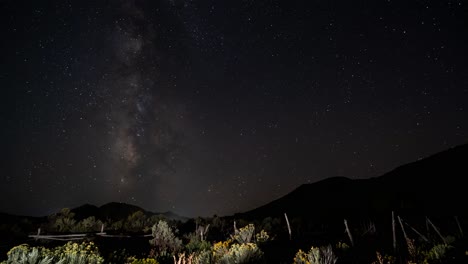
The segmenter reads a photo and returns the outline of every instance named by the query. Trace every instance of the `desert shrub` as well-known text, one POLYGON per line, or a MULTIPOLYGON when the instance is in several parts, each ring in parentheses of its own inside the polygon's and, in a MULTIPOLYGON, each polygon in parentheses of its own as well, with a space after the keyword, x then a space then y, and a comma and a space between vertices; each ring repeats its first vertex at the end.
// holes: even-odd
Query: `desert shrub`
POLYGON ((220 259, 229 252, 230 244, 231 246, 232 242, 231 240, 226 240, 228 241, 221 241, 214 244, 212 248, 212 253, 214 260, 216 260, 220 259))
POLYGON ((225 264, 230 264, 234 263, 238 264, 257 263, 261 263, 263 259, 263 252, 259 249, 257 245, 253 243, 244 243, 240 244, 232 244, 228 251, 218 259, 214 263, 225 264))
POLYGON ((174 232, 170 226, 164 220, 160 220, 159 222, 152 227, 152 234, 153 238, 149 241, 151 245, 155 247, 156 250, 155 255, 158 256, 166 256, 170 254, 175 254, 181 249, 182 245, 182 241, 175 236, 174 232))
POLYGON ((209 250, 205 250, 195 253, 192 262, 192 264, 211 264, 212 262, 212 252, 209 250))
POLYGON ((434 245, 425 255, 425 261, 428 263, 434 263, 434 262, 438 263, 442 263, 443 261, 447 256, 448 251, 453 248, 452 246, 445 244, 437 244, 439 245, 434 245))
POLYGON ((396 261, 395 257, 388 255, 383 255, 379 252, 376 252, 376 255, 377 259, 371 264, 395 264, 396 262, 396 261))
POLYGON ((311 247, 311 248, 308 253, 303 252, 305 251, 299 250, 296 254, 296 255, 294 259, 294 264, 332 264, 336 263, 337 259, 330 245, 326 247, 311 247))
POLYGON ((299 250, 296 254, 294 258, 294 264, 310 264, 310 261, 309 263, 308 258, 307 253, 306 253, 300 249, 299 250))
POLYGON ((185 246, 186 251, 189 253, 199 252, 201 251, 210 250, 212 245, 211 244, 211 243, 205 240, 200 240, 200 237, 192 233, 189 237, 190 240, 189 241, 185 246))
POLYGON ((14 247, 7 253, 8 259, 1 263, 10 264, 47 264, 51 263, 58 264, 100 264, 104 262, 103 258, 99 254, 98 248, 91 242, 89 243, 83 242, 85 243, 80 244, 69 242, 67 244, 57 247, 52 250, 41 247, 30 247, 27 245, 22 245, 14 247))
POLYGON ((230 229, 232 225, 222 218, 217 216, 214 216, 211 220, 210 227, 210 231, 207 235, 207 239, 214 241, 218 241, 222 240, 231 233, 230 229))
POLYGON ((130 255, 125 248, 124 249, 116 250, 109 254, 106 259, 106 263, 111 264, 129 263, 135 258, 131 256, 130 255))
POLYGON ((281 232, 283 227, 281 223, 281 219, 279 218, 265 217, 267 218, 263 219, 259 226, 260 228, 264 230, 270 234, 276 234, 281 232))
POLYGON ((244 243, 250 243, 252 239, 255 229, 254 225, 253 224, 249 224, 240 229, 236 229, 234 235, 232 236, 233 240, 234 240, 241 244, 244 243))
POLYGON ((339 241, 336 246, 336 248, 342 250, 342 251, 346 251, 349 250, 350 246, 345 242, 339 241))
POLYGON ((53 257, 51 253, 48 249, 41 247, 29 247, 29 245, 25 244, 13 247, 7 254, 7 260, 0 263, 4 264, 49 264, 53 263, 53 257))
POLYGON ((49 227, 52 231, 61 232, 69 232, 73 230, 77 221, 74 218, 75 214, 68 208, 62 208, 61 211, 50 216, 49 217, 49 227))
POLYGON ((111 222, 107 222, 106 226, 108 226, 110 230, 114 230, 119 231, 123 230, 124 226, 124 221, 122 220, 117 220, 119 221, 111 222))
POLYGON ((104 262, 104 259, 101 257, 98 249, 93 242, 84 242, 80 244, 76 243, 69 242, 62 246, 56 247, 52 252, 54 256, 54 260, 58 261, 55 263, 64 264, 99 264, 104 262))
POLYGON ((127 217, 127 220, 124 225, 124 229, 127 231, 134 232, 144 231, 148 224, 149 226, 150 224, 150 219, 141 211, 137 211, 127 217))
POLYGON ((260 233, 257 233, 255 237, 256 237, 256 242, 258 243, 262 243, 268 241, 270 237, 266 231, 262 230, 261 229, 260 233))
POLYGON ((408 259, 409 263, 420 263, 424 264, 433 263, 443 263, 446 258, 448 253, 453 246, 446 244, 437 244, 427 249, 427 245, 423 246, 417 247, 412 239, 408 239, 407 241, 408 255, 409 253, 408 259))
POLYGON ((159 264, 157 260, 153 258, 149 258, 139 259, 132 257, 131 258, 130 257, 126 263, 131 264, 159 264))
POLYGON ((100 229, 103 223, 99 220, 96 220, 94 216, 90 216, 90 217, 84 219, 80 221, 73 227, 72 226, 72 231, 77 232, 91 232, 100 231, 100 229))
POLYGON ((429 251, 427 255, 429 259, 435 260, 439 260, 445 257, 445 255, 450 246, 449 246, 445 244, 438 244, 440 245, 436 245, 429 251))

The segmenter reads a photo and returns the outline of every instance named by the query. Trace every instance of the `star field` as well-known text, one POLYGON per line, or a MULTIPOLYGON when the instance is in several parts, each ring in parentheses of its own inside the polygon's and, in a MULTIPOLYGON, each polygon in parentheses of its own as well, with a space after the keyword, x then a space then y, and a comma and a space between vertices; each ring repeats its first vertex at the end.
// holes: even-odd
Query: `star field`
POLYGON ((1 61, 0 65, 1 107, 2 173, 0 177, 0 197, 3 201, 0 211, 18 214, 45 215, 61 208, 78 206, 84 203, 101 204, 113 201, 131 203, 153 211, 172 211, 186 216, 231 214, 260 206, 287 193, 298 186, 334 176, 365 178, 378 176, 396 167, 468 141, 468 71, 467 4, 462 1, 329 1, 190 1, 180 0, 138 1, 93 2, 59 1, 20 3, 9 1, 0 2, 1 61))

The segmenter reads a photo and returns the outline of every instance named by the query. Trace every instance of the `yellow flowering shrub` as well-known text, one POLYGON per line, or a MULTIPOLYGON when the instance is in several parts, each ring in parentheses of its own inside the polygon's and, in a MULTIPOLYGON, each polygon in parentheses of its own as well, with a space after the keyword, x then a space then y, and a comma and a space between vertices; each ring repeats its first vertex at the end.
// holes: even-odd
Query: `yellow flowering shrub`
POLYGON ((256 242, 258 243, 262 243, 268 241, 270 237, 269 236, 267 232, 263 230, 261 230, 259 234, 258 232, 256 235, 256 242))
POLYGON ((229 249, 230 246, 232 242, 231 240, 226 240, 228 241, 221 241, 214 244, 212 248, 213 256, 215 258, 219 258, 223 256, 228 253, 229 249))
POLYGON ((336 263, 337 259, 332 250, 331 246, 327 246, 329 247, 311 247, 311 249, 306 253, 301 250, 298 251, 294 259, 294 264, 332 264, 336 263))
POLYGON ((6 264, 24 264, 34 263, 47 264, 54 263, 52 254, 49 250, 43 247, 31 247, 26 244, 21 244, 23 245, 16 246, 9 250, 7 254, 7 260, 2 262, 6 264))
POLYGON ((258 247, 255 243, 245 243, 239 244, 237 243, 231 244, 231 241, 217 242, 213 247, 213 257, 214 263, 221 264, 230 264, 235 263, 239 264, 256 263, 260 263, 263 258, 263 253, 258 247))
POLYGON ((99 264, 104 262, 104 259, 100 256, 99 251, 96 245, 92 242, 84 242, 80 244, 76 243, 69 242, 61 247, 56 247, 53 251, 54 256, 60 263, 77 264, 85 263, 90 264, 99 264))
POLYGON ((8 259, 1 264, 28 264, 32 263, 47 264, 55 263, 53 264, 100 264, 104 262, 103 258, 100 255, 98 249, 93 242, 84 242, 80 244, 69 242, 68 243, 50 250, 43 247, 31 247, 26 244, 20 245, 12 248, 7 254, 8 259))
POLYGON ((153 258, 149 258, 139 259, 132 257, 131 259, 130 257, 128 263, 131 264, 159 264, 156 259, 153 258))
POLYGON ((309 260, 308 262, 308 257, 306 253, 300 249, 299 250, 296 254, 294 258, 294 264, 310 264, 309 260))
POLYGON ((255 230, 255 226, 253 224, 249 224, 239 229, 237 229, 236 228, 235 233, 232 237, 233 239, 239 243, 250 243, 252 239, 255 230))

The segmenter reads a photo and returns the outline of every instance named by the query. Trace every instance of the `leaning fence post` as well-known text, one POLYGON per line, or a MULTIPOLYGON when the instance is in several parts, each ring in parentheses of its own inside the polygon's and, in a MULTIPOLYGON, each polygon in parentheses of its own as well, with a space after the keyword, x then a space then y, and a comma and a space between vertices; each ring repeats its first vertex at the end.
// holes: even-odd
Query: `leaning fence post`
POLYGON ((395 253, 396 251, 396 235, 395 222, 394 211, 392 211, 392 225, 393 241, 393 246, 395 253))
POLYGON ((41 228, 39 227, 37 231, 37 236, 36 234, 35 240, 38 240, 41 233, 41 228))
POLYGON ((344 219, 344 224, 346 229, 346 233, 347 232, 352 246, 354 246, 354 243, 351 232, 350 232, 347 221, 348 220, 344 219))
POLYGON ((446 240, 445 239, 441 234, 437 228, 428 217, 427 220, 429 224, 430 224, 442 240, 445 243, 443 244, 447 244, 446 240))
POLYGON ((288 229, 289 237, 291 241, 292 239, 292 234, 288 218, 286 213, 284 213, 284 214, 286 221, 288 229))
POLYGON ((428 242, 430 241, 423 235, 410 225, 406 222, 403 222, 409 227, 425 241, 428 242))
POLYGON ((403 225, 402 220, 400 217, 401 216, 397 216, 398 219, 402 230, 404 236, 406 241, 408 242, 408 238, 403 225))
POLYGON ((457 225, 458 226, 461 237, 465 236, 463 235, 463 231, 461 227, 460 223, 457 216, 455 216, 455 218, 457 225))
POLYGON ((428 217, 427 216, 425 217, 426 219, 425 223, 426 227, 427 237, 430 237, 430 232, 429 228, 428 217))

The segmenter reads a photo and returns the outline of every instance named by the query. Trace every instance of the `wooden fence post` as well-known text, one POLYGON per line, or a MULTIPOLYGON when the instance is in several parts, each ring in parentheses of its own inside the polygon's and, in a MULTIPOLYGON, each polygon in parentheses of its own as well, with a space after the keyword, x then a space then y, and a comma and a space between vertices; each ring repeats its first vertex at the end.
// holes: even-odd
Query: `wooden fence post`
POLYGON ((458 226, 461 237, 465 236, 463 235, 463 231, 461 227, 460 223, 457 216, 455 216, 455 218, 457 225, 458 226))
POLYGON ((284 214, 286 221, 288 229, 289 235, 290 240, 292 240, 292 234, 289 221, 286 213, 284 213, 284 214))
POLYGON ((405 238, 405 239, 409 239, 408 238, 403 225, 402 220, 399 215, 398 217, 397 215, 398 220, 400 225, 405 238))
POLYGON ((424 241, 429 242, 429 240, 414 228, 408 224, 408 223, 404 221, 405 225, 407 225, 409 227, 424 240, 424 241))
POLYGON ((344 223, 346 231, 347 232, 352 246, 354 246, 354 243, 352 235, 349 229, 348 224, 346 219, 344 219, 344 223))
POLYGON ((437 228, 428 217, 427 219, 428 223, 430 224, 442 240, 445 243, 443 244, 447 244, 446 240, 445 239, 441 234, 439 230, 437 228))
POLYGON ((393 241, 393 246, 395 253, 396 251, 396 233, 395 222, 394 211, 392 211, 392 225, 393 241))

